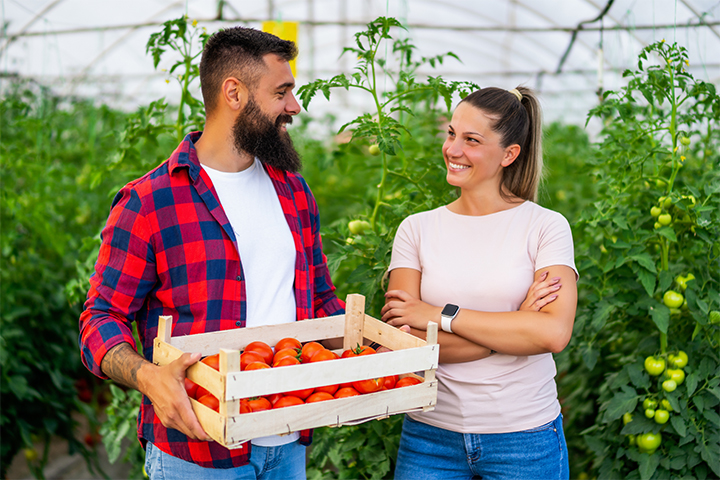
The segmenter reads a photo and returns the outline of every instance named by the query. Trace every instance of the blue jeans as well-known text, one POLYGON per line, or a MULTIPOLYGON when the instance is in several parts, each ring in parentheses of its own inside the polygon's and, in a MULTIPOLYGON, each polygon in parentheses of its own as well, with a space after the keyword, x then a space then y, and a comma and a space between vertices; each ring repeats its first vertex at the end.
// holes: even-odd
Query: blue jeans
POLYGON ((205 468, 170 455, 162 451, 148 441, 146 448, 145 470, 151 480, 187 480, 191 479, 214 480, 306 480, 305 453, 306 447, 296 441, 289 444, 273 447, 252 446, 250 464, 241 467, 222 469, 205 468))
POLYGON ((465 479, 480 478, 484 480, 497 479, 569 479, 568 453, 562 427, 562 414, 554 421, 532 429, 517 432, 493 434, 463 434, 424 424, 405 416, 395 472, 395 480, 465 479))

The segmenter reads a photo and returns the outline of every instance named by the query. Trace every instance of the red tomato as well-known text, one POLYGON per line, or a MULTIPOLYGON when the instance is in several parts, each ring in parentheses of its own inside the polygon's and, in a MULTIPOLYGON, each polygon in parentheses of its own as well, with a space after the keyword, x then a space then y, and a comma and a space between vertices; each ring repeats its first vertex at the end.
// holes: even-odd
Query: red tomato
POLYGON ((217 354, 211 355, 204 358, 201 361, 206 364, 212 368, 216 370, 219 370, 219 353, 217 354))
POLYGON ((287 348, 280 350, 276 350, 273 359, 273 364, 281 359, 285 357, 291 357, 295 358, 299 357, 299 350, 292 348, 287 348))
POLYGON ((202 396, 208 395, 212 395, 211 394, 208 390, 203 387, 199 385, 197 385, 197 389, 195 393, 195 397, 194 398, 199 400, 202 396))
POLYGON ((291 337, 280 339, 275 346, 275 351, 277 352, 284 349, 291 348, 298 350, 302 348, 301 342, 295 338, 291 337))
POLYGON ((259 362, 265 363, 263 356, 256 352, 252 351, 246 351, 240 355, 240 360, 241 366, 241 370, 245 370, 250 363, 259 362))
POLYGON ((320 351, 326 349, 322 345, 316 342, 308 342, 302 347, 301 354, 301 361, 304 363, 308 363, 315 354, 320 351))
POLYGON ((290 406, 299 405, 306 403, 301 399, 297 397, 291 396, 283 396, 274 404, 273 408, 282 408, 290 406))
POLYGON ((399 378, 398 375, 391 375, 393 376, 389 376, 383 377, 383 384, 382 389, 384 390, 394 389, 399 378))
POLYGON ((198 403, 199 402, 217 412, 219 412, 219 401, 214 395, 210 394, 206 394, 198 398, 198 403))
POLYGON ((273 407, 269 400, 263 397, 257 397, 246 400, 252 412, 256 412, 260 411, 269 410, 273 408, 273 407))
POLYGON ((335 384, 337 385, 331 385, 323 386, 315 388, 316 393, 320 392, 324 392, 333 395, 338 391, 339 385, 335 384))
POLYGON ((263 362, 254 362, 249 364, 248 364, 246 368, 245 369, 246 371, 253 370, 263 369, 267 368, 271 368, 269 365, 263 362))
POLYGON ((189 397, 194 398, 198 398, 196 397, 199 385, 187 378, 186 379, 185 377, 184 382, 185 389, 189 397))
POLYGON ((301 362, 295 357, 287 356, 279 359, 275 360, 272 366, 275 367, 285 366, 292 365, 299 365, 301 362))
POLYGON ((285 393, 286 396, 292 396, 297 397, 303 400, 304 400, 310 396, 316 390, 313 388, 307 388, 309 389, 304 389, 288 392, 285 393))
POLYGON ((327 349, 323 349, 314 354, 310 360, 310 363, 320 362, 322 361, 333 360, 339 358, 337 354, 327 349))
POLYGON ((274 393, 276 394, 266 395, 265 398, 269 400, 272 405, 274 405, 279 399, 283 397, 283 395, 279 393, 274 393))
POLYGON ((335 393, 334 398, 342 398, 361 395, 360 394, 360 393, 352 387, 342 387, 335 393))
POLYGON ((313 403, 321 401, 329 400, 334 399, 333 395, 330 394, 326 392, 315 392, 307 398, 306 403, 313 403))
POLYGON ((252 409, 249 404, 248 399, 243 399, 240 401, 239 410, 240 414, 248 413, 252 413, 252 409))
POLYGON ((384 378, 372 378, 374 379, 369 379, 352 382, 352 386, 360 393, 363 394, 375 392, 381 390, 383 386, 384 382, 384 378))
POLYGON ((401 379, 397 381, 395 388, 399 388, 407 386, 414 385, 421 383, 421 382, 418 378, 408 376, 408 377, 401 378, 401 379))
POLYGON ((358 345, 350 349, 346 350, 342 353, 342 358, 354 357, 355 356, 367 355, 377 353, 372 347, 365 345, 362 346, 358 345))
POLYGON ((245 347, 244 352, 252 351, 259 354, 263 357, 263 361, 267 364, 271 366, 274 354, 274 353, 271 347, 267 344, 260 341, 252 342, 245 347))

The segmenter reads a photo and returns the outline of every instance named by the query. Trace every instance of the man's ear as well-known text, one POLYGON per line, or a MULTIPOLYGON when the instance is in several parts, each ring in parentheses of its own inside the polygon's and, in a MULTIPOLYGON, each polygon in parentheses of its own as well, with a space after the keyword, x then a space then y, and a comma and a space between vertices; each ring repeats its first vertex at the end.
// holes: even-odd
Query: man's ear
POLYGON ((513 163, 516 159, 521 151, 521 147, 517 144, 509 145, 505 150, 504 156, 501 164, 503 167, 507 167, 513 163))
POLYGON ((221 86, 221 102, 228 106, 232 111, 239 111, 244 108, 248 100, 249 92, 245 84, 235 77, 228 77, 223 82, 221 86))

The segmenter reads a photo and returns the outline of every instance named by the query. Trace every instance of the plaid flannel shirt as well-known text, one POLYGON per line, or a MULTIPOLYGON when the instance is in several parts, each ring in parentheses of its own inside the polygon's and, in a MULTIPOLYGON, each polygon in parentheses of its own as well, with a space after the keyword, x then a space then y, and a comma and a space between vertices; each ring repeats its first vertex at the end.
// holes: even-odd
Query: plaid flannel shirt
MULTIPOLYGON (((132 331, 132 322, 136 321, 145 359, 153 361, 153 344, 160 314, 173 316, 172 335, 176 336, 243 328, 246 321, 246 291, 242 265, 233 231, 207 174, 200 166, 194 144, 202 133, 194 131, 186 137, 169 159, 142 177, 126 185, 115 197, 107 224, 102 232, 102 242, 84 309, 80 319, 80 345, 82 361, 91 372, 102 378, 107 378, 100 369, 101 361, 108 350, 123 342, 136 346, 132 331)), ((294 240, 296 251, 294 288, 298 320, 327 316, 343 313, 344 304, 335 296, 321 244, 318 210, 310 189, 299 174, 288 173, 266 166, 294 240)), ((194 441, 175 429, 167 429, 161 424, 148 398, 144 395, 138 421, 138 436, 143 445, 149 441, 166 453, 204 467, 229 468, 248 464, 251 444, 247 443, 238 449, 229 450, 215 442, 194 441)), ((301 436, 301 443, 310 444, 312 432, 306 431, 301 436)))

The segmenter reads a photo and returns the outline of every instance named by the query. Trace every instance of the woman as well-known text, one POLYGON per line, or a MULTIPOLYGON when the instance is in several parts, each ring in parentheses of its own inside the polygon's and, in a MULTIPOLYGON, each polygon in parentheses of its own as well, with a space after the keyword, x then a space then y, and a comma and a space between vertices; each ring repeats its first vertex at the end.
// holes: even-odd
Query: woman
POLYGON ((393 326, 409 326, 414 334, 422 337, 429 321, 439 322, 440 364, 437 371, 438 400, 435 411, 406 415, 397 462, 396 478, 513 478, 569 478, 568 459, 554 377, 556 372, 552 354, 563 350, 571 338, 577 299, 577 291, 571 231, 564 216, 534 204, 542 168, 541 145, 541 117, 539 103, 531 90, 521 87, 509 91, 489 87, 470 94, 455 109, 442 150, 449 184, 460 189, 460 197, 445 207, 407 217, 400 226, 394 244, 383 319, 393 326), (528 308, 523 300, 532 285, 541 308, 528 308), (562 285, 562 295, 555 294, 562 285))

